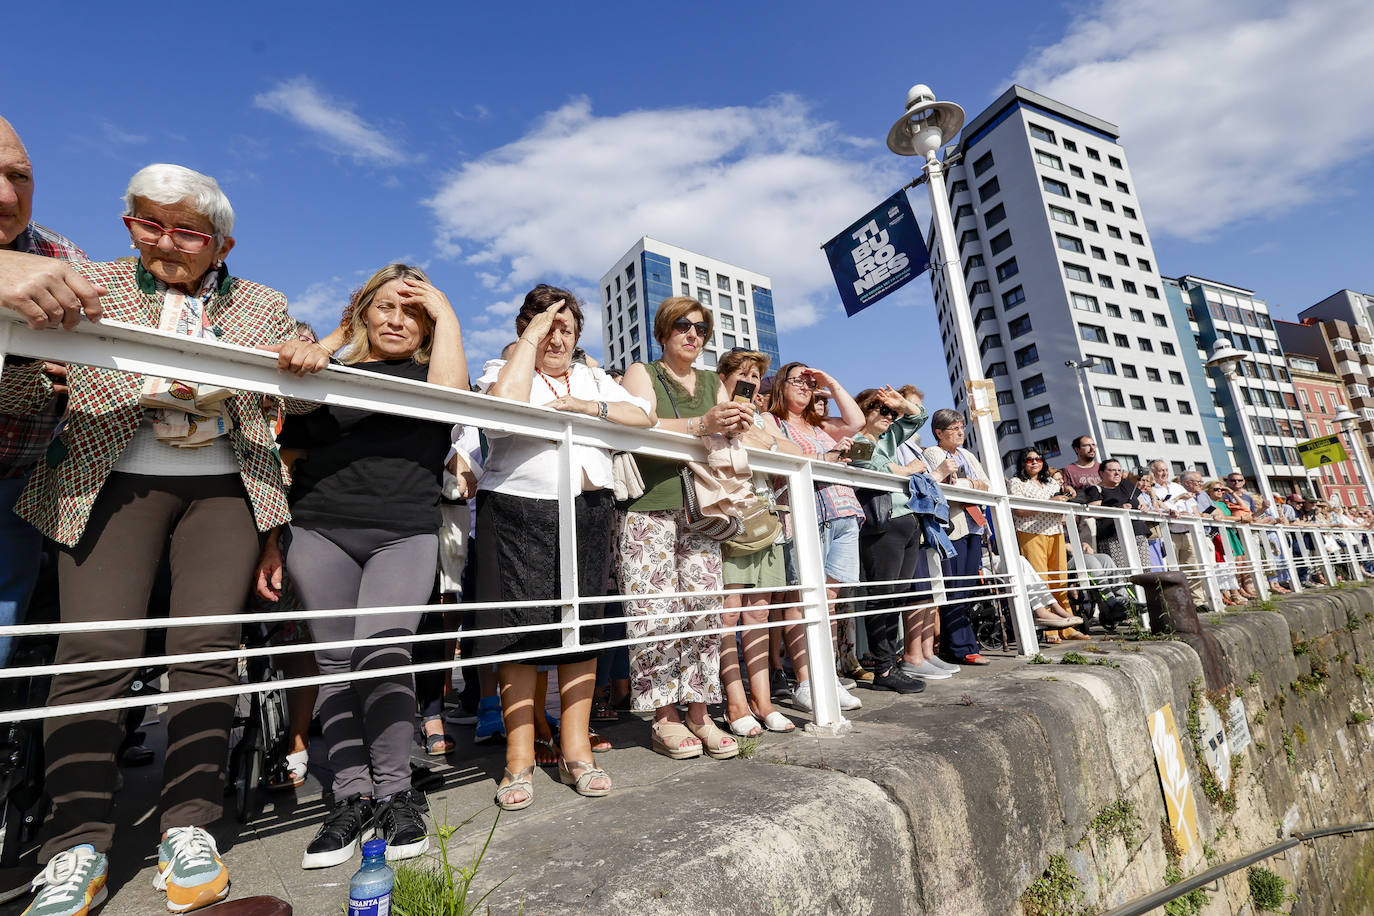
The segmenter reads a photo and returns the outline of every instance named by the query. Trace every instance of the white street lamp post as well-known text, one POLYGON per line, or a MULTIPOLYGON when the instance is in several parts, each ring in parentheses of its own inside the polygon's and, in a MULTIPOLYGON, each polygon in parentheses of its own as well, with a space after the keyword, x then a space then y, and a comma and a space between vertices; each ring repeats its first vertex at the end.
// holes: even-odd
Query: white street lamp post
POLYGON ((1098 360, 1092 357, 1082 360, 1065 360, 1065 366, 1074 370, 1078 388, 1090 431, 1098 444, 1099 459, 1107 458, 1105 442, 1096 414, 1091 402, 1086 393, 1086 372, 1099 364, 1098 360))
POLYGON ((1351 450, 1355 455, 1357 464, 1370 501, 1369 505, 1374 506, 1374 482, 1371 478, 1358 428, 1359 417, 1351 411, 1349 407, 1345 407, 1333 417, 1333 422, 1346 432, 1351 450))
MULTIPOLYGON (((938 101, 929 87, 919 83, 908 91, 905 112, 891 127, 886 140, 890 150, 899 155, 923 158, 940 261, 944 273, 964 375, 967 382, 983 382, 983 372, 967 293, 954 238, 954 231, 944 180, 944 168, 937 155, 941 147, 959 133, 966 119, 963 109, 955 103, 938 101)), ((1022 653, 1028 656, 1038 651, 1038 642, 1026 590, 1021 580, 1019 564, 1010 559, 1018 547, 1010 505, 1003 499, 992 504, 1001 556, 1006 559, 1007 572, 1014 586, 1013 603, 1017 633, 1022 653)), ((966 387, 965 401, 969 407, 969 422, 974 423, 991 494, 1007 494, 1005 475, 991 412, 975 408, 973 393, 966 387)))
POLYGON ((1254 436, 1248 425, 1245 407, 1237 381, 1238 368, 1241 362, 1249 357, 1246 353, 1233 347, 1227 338, 1218 338, 1214 343, 1211 357, 1206 362, 1207 367, 1217 369, 1227 381, 1230 394, 1236 410, 1238 425, 1261 494, 1273 507, 1274 497, 1268 478, 1263 469, 1254 436))

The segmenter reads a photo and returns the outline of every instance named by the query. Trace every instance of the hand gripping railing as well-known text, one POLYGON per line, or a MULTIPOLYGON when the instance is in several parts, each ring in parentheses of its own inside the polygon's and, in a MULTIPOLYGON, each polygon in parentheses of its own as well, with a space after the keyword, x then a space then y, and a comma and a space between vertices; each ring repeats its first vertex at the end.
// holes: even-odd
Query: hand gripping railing
MULTIPOLYGON (((1334 583, 1338 564, 1363 579, 1363 564, 1374 560, 1369 533, 1342 529, 1251 526, 1222 519, 1164 518, 1156 513, 1035 500, 952 486, 943 488, 950 499, 989 507, 996 526, 999 556, 982 582, 945 580, 934 561, 925 579, 860 583, 855 596, 829 606, 812 488, 828 482, 889 491, 905 499, 904 479, 780 453, 750 449, 751 468, 786 479, 790 491, 798 582, 788 586, 797 598, 769 604, 767 608, 799 608, 811 670, 822 673, 835 669, 829 622, 978 598, 1009 600, 1020 653, 1035 654, 1038 644, 1010 510, 1032 509, 1062 516, 1075 571, 1043 576, 1052 590, 1084 588, 1085 546, 1078 532, 1077 519, 1106 520, 1114 524, 1128 564, 1106 578, 1117 585, 1150 566, 1138 551, 1131 521, 1162 524, 1166 564, 1178 569, 1178 556, 1167 526, 1182 526, 1197 559, 1182 569, 1192 581, 1202 581, 1213 606, 1220 606, 1220 570, 1237 563, 1227 537, 1221 538, 1226 560, 1218 565, 1204 525, 1239 530, 1257 587, 1266 595, 1268 575, 1286 575, 1297 589, 1305 572, 1320 569, 1334 583), (872 611, 862 606, 863 586, 892 585, 907 604, 872 611)), ((82 325, 76 332, 32 331, 0 309, 0 352, 212 384, 283 397, 478 427, 546 440, 557 445, 560 458, 559 506, 562 616, 558 623, 486 630, 489 634, 560 630, 562 652, 579 651, 579 608, 586 603, 620 607, 627 600, 682 597, 674 594, 601 597, 579 595, 572 501, 580 485, 570 458, 573 444, 681 460, 703 458, 703 445, 694 437, 660 431, 632 429, 558 411, 341 367, 300 379, 277 371, 274 354, 113 322, 82 325)), ((190 626, 211 622, 305 620, 343 613, 365 615, 396 612, 396 608, 337 609, 67 624, 21 624, 0 629, 0 636, 190 626)), ((150 699, 130 697, 57 707, 0 712, 2 722, 262 690, 263 685, 245 684, 228 688, 185 691, 150 699)), ((203 653, 5 670, 0 679, 66 671, 126 668, 212 657, 203 653)), ((831 732, 845 727, 833 678, 816 677, 811 684, 816 728, 831 732)), ((368 676, 454 668, 552 654, 548 651, 422 663, 369 671, 368 676)), ((457 637, 459 630, 318 645, 314 648, 419 642, 457 637)), ((721 634, 732 641, 735 631, 789 626, 792 620, 690 631, 689 636, 721 634)), ((305 651, 300 645, 235 650, 219 656, 263 656, 305 651)), ((409 608, 427 613, 463 612, 502 605, 469 603, 409 608)), ((274 686, 330 683, 364 675, 338 674, 278 681, 274 686)), ((665 636, 651 635, 596 644, 602 649, 659 641, 665 636)), ((602 619, 612 623, 631 619, 622 612, 602 619)), ((760 594, 764 589, 745 589, 732 594, 760 594)), ((504 603, 546 606, 546 601, 504 603)))

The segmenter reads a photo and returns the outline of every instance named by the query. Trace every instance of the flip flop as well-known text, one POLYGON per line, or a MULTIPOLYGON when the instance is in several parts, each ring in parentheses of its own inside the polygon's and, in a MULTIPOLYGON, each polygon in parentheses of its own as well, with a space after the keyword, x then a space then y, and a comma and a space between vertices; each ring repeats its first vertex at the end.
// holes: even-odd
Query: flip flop
POLYGON ((764 728, 754 716, 751 714, 729 722, 730 731, 735 735, 741 737, 757 737, 764 728))

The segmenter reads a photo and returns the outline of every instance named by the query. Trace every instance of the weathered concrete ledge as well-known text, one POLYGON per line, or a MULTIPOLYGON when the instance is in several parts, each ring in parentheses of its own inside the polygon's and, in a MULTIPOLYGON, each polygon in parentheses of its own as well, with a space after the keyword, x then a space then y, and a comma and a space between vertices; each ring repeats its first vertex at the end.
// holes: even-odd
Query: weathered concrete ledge
MULTIPOLYGON (((1000 914, 1024 912, 1019 897, 1051 865, 1051 856, 1062 856, 1078 881, 1060 882, 1057 891, 1086 908, 1108 908, 1162 887, 1168 861, 1160 825, 1165 810, 1147 728, 1147 716, 1167 702, 1175 712, 1192 775, 1202 837, 1195 851, 1177 864, 1183 875, 1257 849, 1293 829, 1374 819, 1374 721, 1354 721, 1374 710, 1374 588, 1345 588, 1284 598, 1275 610, 1207 615, 1206 623, 1223 646, 1255 738, 1235 782, 1234 811, 1205 798, 1186 722, 1202 676, 1198 656, 1182 641, 1111 642, 1081 653, 1090 664, 1062 664, 1067 646, 1050 656, 1051 665, 1025 664, 970 684, 970 693, 895 700, 856 715, 853 735, 843 739, 800 738, 763 746, 752 760, 675 765, 654 782, 619 789, 607 803, 541 806, 502 820, 476 883, 484 887, 505 880, 488 902, 493 912, 683 914, 719 913, 1000 914)), ((1293 913, 1374 913, 1374 839, 1321 840, 1266 865, 1299 888, 1293 913)), ((1243 870, 1212 895, 1205 913, 1252 912, 1243 870)))

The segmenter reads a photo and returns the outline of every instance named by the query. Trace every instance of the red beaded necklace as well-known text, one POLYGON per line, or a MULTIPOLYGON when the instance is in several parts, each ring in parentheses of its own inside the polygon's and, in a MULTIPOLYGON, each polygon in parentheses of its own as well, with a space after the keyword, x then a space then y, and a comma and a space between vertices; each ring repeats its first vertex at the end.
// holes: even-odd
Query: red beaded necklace
POLYGON ((556 398, 559 397, 570 397, 570 374, 567 370, 560 376, 551 377, 540 370, 536 368, 536 372, 546 383, 556 398), (556 378, 561 379, 564 385, 565 391, 561 394, 552 382, 556 378))

